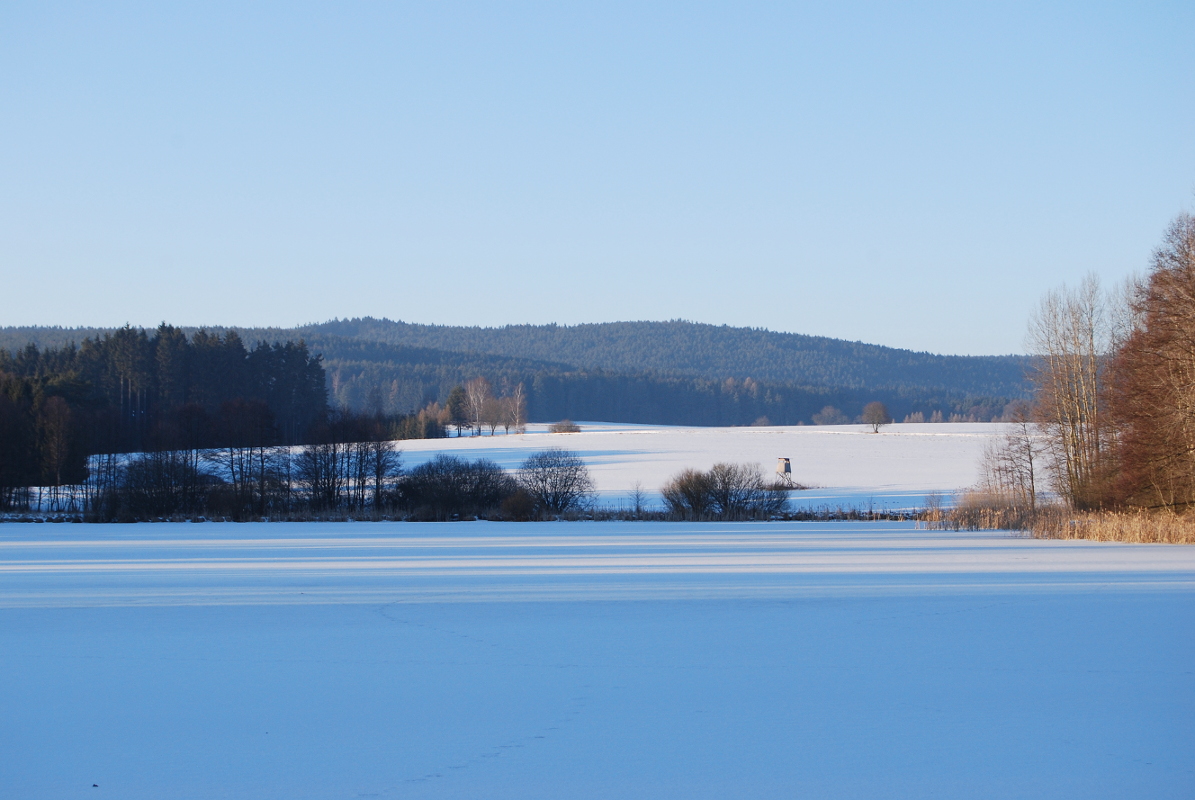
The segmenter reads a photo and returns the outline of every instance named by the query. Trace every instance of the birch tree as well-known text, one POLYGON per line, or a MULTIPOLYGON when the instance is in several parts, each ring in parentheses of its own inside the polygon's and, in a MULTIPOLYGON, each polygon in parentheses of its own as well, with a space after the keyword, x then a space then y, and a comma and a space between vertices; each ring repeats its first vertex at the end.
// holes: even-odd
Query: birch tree
POLYGON ((504 400, 504 418, 503 423, 507 434, 513 428, 516 433, 524 433, 526 426, 526 393, 524 384, 519 382, 504 400))
POLYGON ((1104 411, 1104 386, 1108 361, 1116 342, 1116 324, 1113 310, 1096 277, 1090 274, 1077 289, 1060 288, 1046 294, 1030 323, 1028 345, 1037 362, 1031 378, 1035 385, 1036 414, 1045 438, 1053 487, 1074 508, 1098 508, 1105 502, 1108 475, 1105 461, 1110 443, 1111 427, 1104 411))
POLYGON ((476 435, 480 435, 488 404, 492 397, 492 388, 490 382, 485 377, 477 377, 467 382, 464 387, 466 408, 470 423, 474 427, 476 435))

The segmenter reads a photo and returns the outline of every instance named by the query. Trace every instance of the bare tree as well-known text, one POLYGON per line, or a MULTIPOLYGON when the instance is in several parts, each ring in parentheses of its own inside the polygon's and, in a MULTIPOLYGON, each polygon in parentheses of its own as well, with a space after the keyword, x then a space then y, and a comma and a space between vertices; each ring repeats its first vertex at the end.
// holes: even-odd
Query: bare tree
POLYGON ((560 514, 581 507, 594 488, 585 464, 575 452, 556 448, 551 448, 534 454, 526 459, 518 471, 518 483, 533 499, 540 510, 554 514, 560 514))
POLYGON ((519 382, 505 399, 505 408, 504 425, 508 434, 512 428, 518 433, 525 433, 526 421, 526 394, 524 384, 519 382))
POLYGON ((369 442, 364 454, 367 467, 365 471, 372 484, 372 505, 376 509, 384 506, 393 489, 393 483, 401 474, 401 451, 397 449, 394 442, 389 440, 369 442))
POLYGON ((633 514, 636 519, 642 516, 646 498, 646 492, 641 481, 636 480, 632 485, 630 496, 633 514))
POLYGON ((477 377, 467 382, 464 387, 465 399, 465 405, 469 420, 479 436, 481 432, 487 403, 492 397, 492 388, 490 382, 485 377, 477 377))
POLYGON ((889 413, 884 403, 878 401, 874 401, 869 403, 864 407, 862 415, 862 422, 872 427, 872 433, 878 433, 881 427, 888 424, 892 421, 889 413))
POLYGON ((349 459, 349 445, 334 441, 309 446, 302 449, 296 458, 295 472, 299 482, 305 486, 311 507, 316 510, 335 510, 341 506, 348 482, 347 475, 347 463, 349 459))
POLYGON ((1064 287, 1047 294, 1030 323, 1029 344, 1038 364, 1034 373, 1036 412, 1046 438, 1054 489, 1075 508, 1093 508, 1101 506, 1106 493, 1107 466, 1105 460, 1111 430, 1103 410, 1104 381, 1108 358, 1115 345, 1116 331, 1115 319, 1105 294, 1092 274, 1075 291, 1064 287))
POLYGON ((1031 416, 1032 411, 1027 404, 1019 404, 1010 411, 1011 423, 1000 437, 989 444, 985 451, 982 467, 982 489, 988 494, 1001 499, 1007 504, 1026 509, 1031 513, 1036 512, 1038 497, 1038 474, 1044 444, 1031 416))
POLYGON ((512 427, 514 426, 513 415, 511 409, 512 401, 512 397, 505 396, 499 399, 501 424, 504 430, 504 434, 509 435, 512 427))
POLYGON ((488 429, 491 436, 494 435, 497 427, 502 424, 504 416, 505 397, 501 399, 492 396, 484 398, 481 417, 481 423, 488 429))

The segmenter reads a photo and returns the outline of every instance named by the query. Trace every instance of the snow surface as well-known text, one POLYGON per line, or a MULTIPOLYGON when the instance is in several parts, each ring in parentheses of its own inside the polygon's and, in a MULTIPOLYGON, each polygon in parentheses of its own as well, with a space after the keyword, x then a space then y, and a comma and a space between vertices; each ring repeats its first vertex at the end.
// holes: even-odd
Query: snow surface
POLYGON ((526 434, 401 441, 406 466, 422 463, 441 451, 472 458, 487 457, 512 470, 531 452, 551 445, 577 451, 588 466, 597 486, 599 503, 609 506, 623 504, 637 481, 658 506, 658 488, 686 467, 705 469, 721 461, 760 463, 770 475, 779 457, 791 458, 794 481, 814 488, 791 496, 794 507, 850 507, 899 508, 922 507, 927 493, 949 494, 974 484, 985 445, 1004 428, 999 423, 893 424, 876 434, 864 425, 713 428, 688 428, 583 422, 580 434, 548 434, 544 425, 530 426, 526 434))
POLYGON ((997 533, 928 533, 903 523, 608 523, 373 523, 78 525, 0 523, 0 796, 27 798, 794 798, 1190 798, 1195 786, 1195 547, 1038 541, 997 533))

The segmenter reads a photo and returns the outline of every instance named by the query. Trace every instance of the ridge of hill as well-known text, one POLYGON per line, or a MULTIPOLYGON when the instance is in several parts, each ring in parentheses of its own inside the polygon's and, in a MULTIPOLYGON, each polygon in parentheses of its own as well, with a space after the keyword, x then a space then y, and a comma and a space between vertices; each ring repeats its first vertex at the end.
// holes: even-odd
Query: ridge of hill
POLYGON ((564 363, 580 369, 741 380, 748 378, 770 382, 852 389, 920 389, 979 396, 1021 397, 1026 393, 1025 372, 1031 360, 1026 356, 947 356, 816 336, 686 322, 622 322, 573 325, 512 325, 493 328, 425 325, 365 317, 297 327, 294 331, 309 338, 322 335, 457 352, 481 353, 564 363))

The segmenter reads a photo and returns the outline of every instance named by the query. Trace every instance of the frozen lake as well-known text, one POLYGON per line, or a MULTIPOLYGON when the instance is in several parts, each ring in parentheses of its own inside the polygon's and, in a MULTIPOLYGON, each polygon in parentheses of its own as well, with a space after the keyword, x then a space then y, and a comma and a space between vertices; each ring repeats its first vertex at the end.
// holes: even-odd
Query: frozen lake
POLYGON ((1190 797, 1195 788, 1195 547, 1034 541, 998 533, 933 533, 894 523, 207 524, 131 525, 0 524, 0 794, 13 797, 234 798, 605 798, 1190 797))

